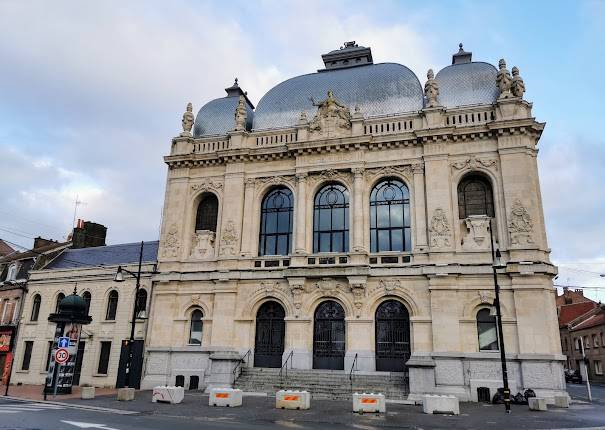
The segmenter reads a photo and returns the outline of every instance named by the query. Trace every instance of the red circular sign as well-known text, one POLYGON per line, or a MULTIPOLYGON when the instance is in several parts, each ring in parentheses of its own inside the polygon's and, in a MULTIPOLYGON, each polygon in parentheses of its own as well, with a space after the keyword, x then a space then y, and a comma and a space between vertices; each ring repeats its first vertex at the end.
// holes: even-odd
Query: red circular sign
POLYGON ((65 364, 69 359, 69 352, 67 349, 63 348, 59 348, 55 353, 55 361, 60 364, 65 364))

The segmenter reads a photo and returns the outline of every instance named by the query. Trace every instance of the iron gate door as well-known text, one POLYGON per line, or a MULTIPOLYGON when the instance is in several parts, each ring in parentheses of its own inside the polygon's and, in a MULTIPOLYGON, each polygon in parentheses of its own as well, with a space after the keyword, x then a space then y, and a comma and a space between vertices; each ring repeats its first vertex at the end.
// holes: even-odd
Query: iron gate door
POLYGON ((314 326, 313 369, 331 369, 340 370, 344 369, 345 343, 345 323, 344 319, 345 315, 344 310, 341 305, 334 301, 330 300, 321 303, 315 311, 314 326))
POLYGON ((376 371, 382 371, 403 372, 407 371, 406 363, 410 356, 410 335, 409 314, 407 310, 401 302, 394 300, 389 300, 382 303, 376 311, 375 324, 376 352, 376 371))
POLYGON ((254 367, 261 367, 280 368, 282 364, 282 357, 284 349, 285 321, 284 323, 285 312, 282 306, 278 302, 270 301, 263 304, 257 312, 254 357, 254 367))

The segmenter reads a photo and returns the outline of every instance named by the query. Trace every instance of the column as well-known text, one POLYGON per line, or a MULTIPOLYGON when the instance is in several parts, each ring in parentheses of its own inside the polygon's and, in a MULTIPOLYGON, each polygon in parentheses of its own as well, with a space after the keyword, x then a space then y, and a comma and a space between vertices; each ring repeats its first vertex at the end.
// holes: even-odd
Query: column
POLYGON ((254 232, 256 231, 254 223, 258 218, 258 214, 254 214, 254 197, 255 179, 250 178, 245 181, 244 202, 244 209, 242 227, 242 242, 241 246, 242 252, 245 256, 250 257, 256 255, 255 251, 257 243, 254 239, 254 232))
POLYGON ((295 216, 296 221, 295 240, 295 254, 307 254, 306 245, 306 229, 307 195, 306 189, 308 173, 296 173, 297 189, 297 204, 295 216))
POLYGON ((413 207, 415 230, 415 242, 414 251, 422 252, 427 250, 426 210, 425 197, 424 170, 424 163, 418 163, 413 165, 414 197, 413 207))
POLYGON ((353 244, 352 248, 354 252, 366 252, 363 239, 364 237, 363 231, 364 227, 363 192, 365 182, 364 179, 364 168, 353 168, 352 170, 354 178, 353 203, 353 244))

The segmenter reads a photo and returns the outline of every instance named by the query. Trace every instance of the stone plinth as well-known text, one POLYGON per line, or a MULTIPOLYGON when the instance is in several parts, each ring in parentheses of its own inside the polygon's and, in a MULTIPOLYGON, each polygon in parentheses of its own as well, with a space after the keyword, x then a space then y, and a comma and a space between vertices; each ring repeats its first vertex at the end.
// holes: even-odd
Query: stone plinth
POLYGON ((120 401, 131 401, 135 399, 135 389, 133 388, 119 388, 117 394, 117 400, 120 401))

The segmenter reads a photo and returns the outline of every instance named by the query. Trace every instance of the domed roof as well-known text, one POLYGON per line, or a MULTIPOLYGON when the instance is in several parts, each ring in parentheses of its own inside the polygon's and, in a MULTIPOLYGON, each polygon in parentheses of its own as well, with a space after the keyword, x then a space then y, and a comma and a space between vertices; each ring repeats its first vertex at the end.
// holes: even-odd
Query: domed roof
POLYGON ((435 78, 439 85, 439 93, 438 100, 441 105, 447 108, 469 105, 484 104, 492 104, 497 100, 498 94, 498 89, 496 83, 497 70, 495 66, 484 62, 471 62, 472 53, 466 52, 462 49, 462 44, 460 44, 460 49, 458 53, 453 56, 452 65, 446 67, 437 73, 435 78))
POLYGON ((59 314, 64 314, 87 315, 87 307, 86 303, 82 297, 74 293, 66 297, 60 301, 58 309, 59 314))
POLYGON ((251 131, 254 114, 254 106, 251 104, 246 95, 238 85, 237 78, 235 83, 232 87, 225 89, 227 96, 222 98, 215 99, 207 103, 199 110, 195 120, 193 131, 193 136, 197 138, 202 137, 218 135, 224 135, 235 128, 235 111, 239 100, 239 96, 242 95, 246 98, 246 108, 247 112, 246 129, 251 131))

